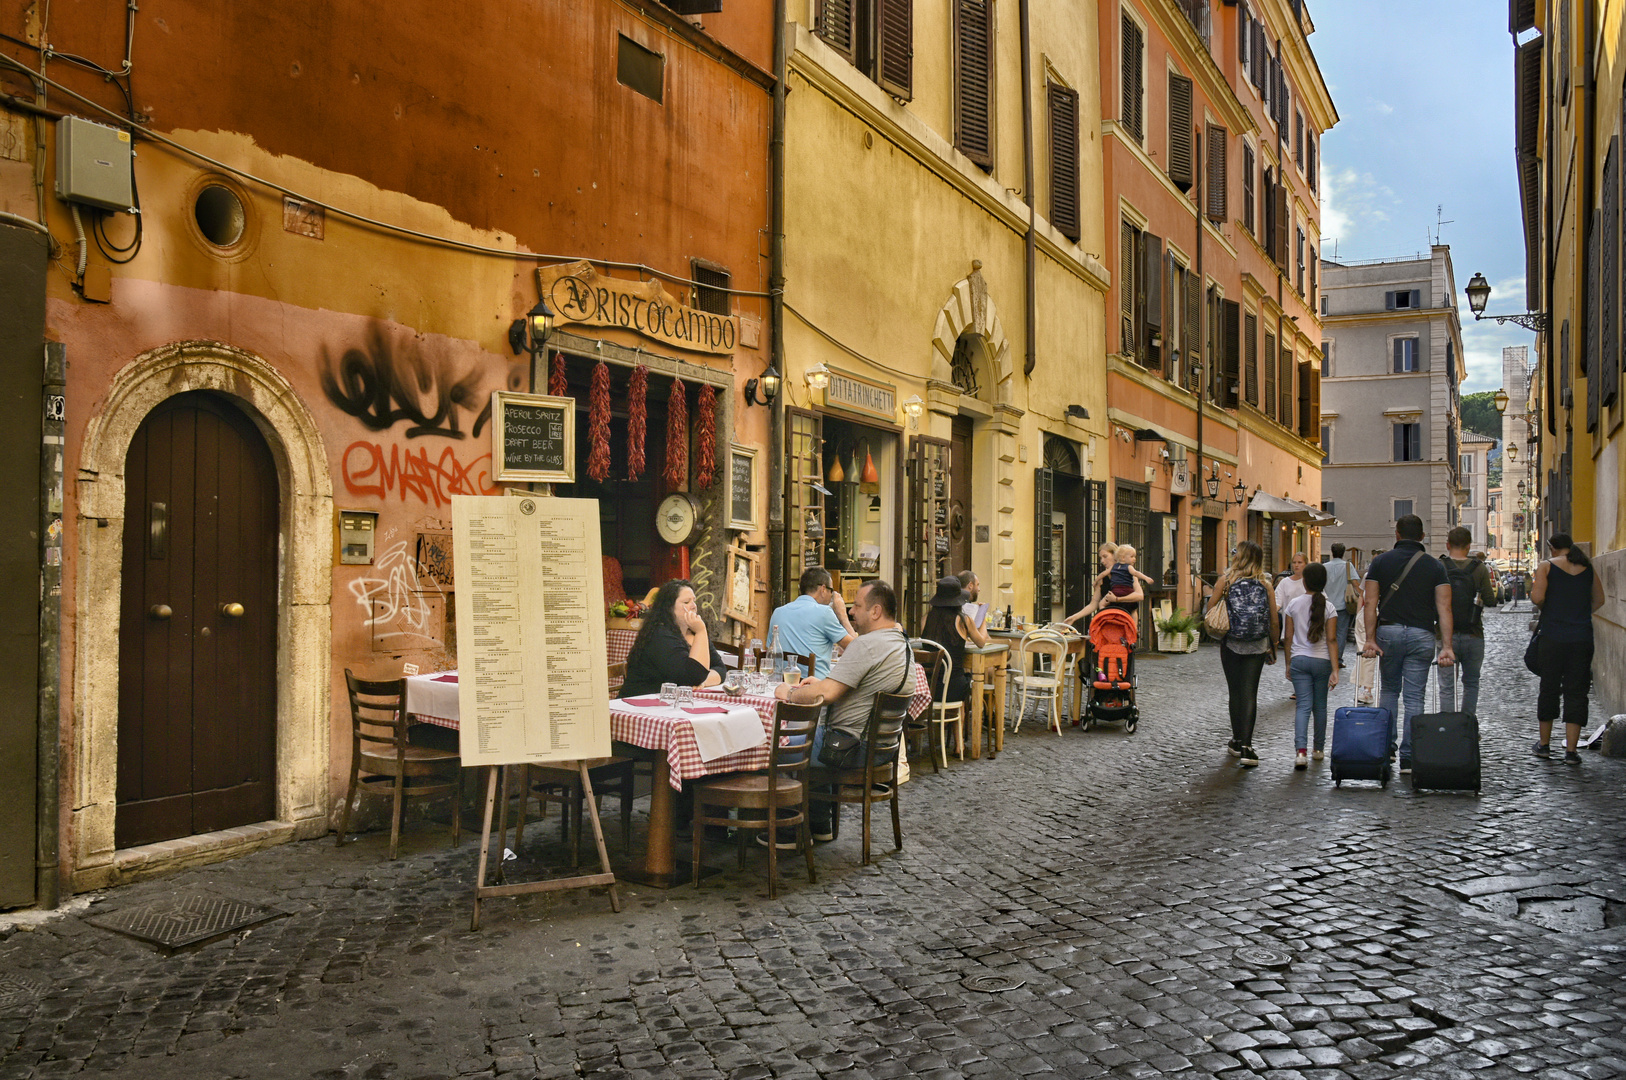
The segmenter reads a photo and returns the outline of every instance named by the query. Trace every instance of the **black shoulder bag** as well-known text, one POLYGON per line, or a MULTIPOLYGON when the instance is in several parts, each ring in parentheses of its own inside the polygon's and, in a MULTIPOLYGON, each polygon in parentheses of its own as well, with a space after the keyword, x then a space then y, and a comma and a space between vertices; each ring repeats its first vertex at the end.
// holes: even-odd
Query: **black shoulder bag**
MULTIPOLYGON (((862 739, 846 731, 829 726, 826 719, 827 728, 819 755, 820 763, 830 768, 841 769, 862 768, 865 764, 865 747, 862 739)), ((913 679, 914 669, 913 657, 906 640, 904 648, 905 659, 904 678, 895 692, 901 694, 913 679)))
POLYGON ((1391 585, 1383 597, 1379 600, 1375 614, 1375 620, 1381 620, 1384 608, 1398 591, 1401 585, 1417 562, 1424 557, 1425 551, 1419 550, 1412 557, 1405 566, 1401 573, 1391 585))
POLYGON ((1545 615, 1543 610, 1538 615, 1535 628, 1532 632, 1523 659, 1526 668, 1533 674, 1540 675, 1539 656, 1539 637, 1541 625, 1541 618, 1545 615))

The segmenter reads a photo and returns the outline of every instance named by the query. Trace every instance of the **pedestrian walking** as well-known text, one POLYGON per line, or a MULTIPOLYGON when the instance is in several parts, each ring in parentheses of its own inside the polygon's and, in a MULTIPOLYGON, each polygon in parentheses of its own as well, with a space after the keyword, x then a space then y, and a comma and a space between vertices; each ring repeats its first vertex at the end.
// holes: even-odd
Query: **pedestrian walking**
POLYGON ((1559 533, 1549 539, 1551 558, 1537 567, 1531 593, 1532 602, 1540 609, 1537 660, 1540 679, 1537 712, 1539 739, 1533 750, 1538 758, 1549 759, 1551 730, 1562 709, 1566 739, 1565 763, 1579 765, 1578 737, 1586 722, 1594 645, 1592 615, 1605 603, 1602 583, 1585 552, 1573 545, 1570 535, 1559 533))
MULTIPOLYGON (((1278 612, 1284 611, 1287 604, 1306 594, 1303 576, 1309 557, 1303 552, 1295 552, 1291 557, 1289 575, 1278 581, 1275 587, 1275 604, 1278 612)), ((1290 691, 1289 700, 1296 700, 1296 691, 1290 691)), ((1281 623, 1281 635, 1285 636, 1285 623, 1281 623)), ((1285 644, 1278 638, 1278 644, 1285 644)))
POLYGON ((1323 564, 1311 564, 1304 570, 1303 579, 1307 593, 1291 601, 1283 610, 1286 676, 1295 688, 1296 705, 1295 728, 1295 769, 1302 770, 1308 766, 1308 730, 1312 712, 1314 719, 1314 756, 1316 761, 1323 760, 1326 742, 1328 690, 1338 684, 1337 615, 1326 597, 1327 573, 1323 564))
POLYGON ((1325 564, 1328 579, 1325 591, 1337 614, 1338 626, 1337 631, 1339 663, 1340 668, 1349 653, 1361 591, 1353 564, 1345 558, 1346 546, 1341 543, 1334 543, 1331 547, 1331 557, 1325 564))
POLYGON ((1442 712, 1459 711, 1456 689, 1460 678, 1462 688, 1460 712, 1477 715, 1477 698, 1485 645, 1483 625, 1483 609, 1496 604, 1497 588, 1483 560, 1469 555, 1472 533, 1466 527, 1456 526, 1447 537, 1448 553, 1442 560, 1452 592, 1453 649, 1456 665, 1437 669, 1442 712))
POLYGON ((1407 774, 1411 768, 1411 719, 1422 712, 1428 667, 1435 659, 1436 644, 1442 641, 1437 662, 1447 667, 1453 664, 1451 606, 1451 591, 1442 563, 1427 556, 1423 543, 1425 535, 1422 521, 1415 513, 1402 516, 1396 524, 1396 545, 1372 560, 1365 580, 1367 641, 1362 655, 1379 657, 1380 707, 1388 711, 1391 725, 1390 754, 1395 752, 1395 726, 1398 720, 1400 773, 1407 774))
POLYGON ((1208 610, 1224 603, 1228 626, 1220 645, 1222 667, 1227 681, 1232 735, 1226 749, 1244 769, 1258 766, 1259 758, 1251 742, 1257 715, 1258 688, 1264 665, 1274 663, 1280 618, 1269 579, 1264 570, 1262 550, 1258 544, 1247 540, 1238 543, 1225 573, 1218 580, 1208 610))

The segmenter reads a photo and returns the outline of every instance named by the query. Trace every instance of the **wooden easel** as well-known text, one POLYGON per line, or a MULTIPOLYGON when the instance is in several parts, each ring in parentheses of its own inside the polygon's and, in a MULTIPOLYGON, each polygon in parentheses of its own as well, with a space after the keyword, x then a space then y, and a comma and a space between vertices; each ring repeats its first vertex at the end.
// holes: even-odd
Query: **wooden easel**
POLYGON ((611 871, 596 802, 586 762, 579 760, 577 764, 586 806, 585 813, 591 825, 601 867, 600 873, 521 883, 506 883, 501 852, 497 869, 497 884, 487 886, 486 879, 494 812, 497 816, 500 847, 506 847, 507 809, 507 765, 486 766, 487 778, 484 818, 471 925, 471 932, 479 929, 481 900, 488 897, 511 896, 584 887, 607 886, 613 913, 620 911, 615 874, 611 871), (501 810, 496 810, 499 783, 502 791, 501 810))

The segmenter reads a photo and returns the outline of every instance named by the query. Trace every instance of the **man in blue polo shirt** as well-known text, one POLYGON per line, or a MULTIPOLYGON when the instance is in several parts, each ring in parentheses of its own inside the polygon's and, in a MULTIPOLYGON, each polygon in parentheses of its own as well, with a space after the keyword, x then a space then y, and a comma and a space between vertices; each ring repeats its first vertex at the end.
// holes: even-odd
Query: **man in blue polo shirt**
POLYGON ((810 674, 812 679, 824 679, 829 672, 834 647, 845 647, 857 637, 848 618, 845 605, 835 596, 829 571, 819 567, 810 567, 802 573, 800 580, 801 595, 795 600, 776 609, 770 619, 768 640, 772 639, 774 628, 779 630, 781 648, 785 654, 813 655, 815 668, 810 674))
POLYGON ((1391 727, 1390 748, 1394 750, 1394 722, 1400 720, 1400 773, 1411 772, 1411 719, 1421 713, 1428 672, 1439 644, 1439 663, 1449 668, 1455 661, 1452 645, 1452 591, 1443 565, 1425 553, 1423 523, 1417 515, 1407 514, 1396 522, 1396 546, 1372 559, 1364 584, 1366 599, 1364 614, 1367 643, 1362 655, 1380 657, 1380 707, 1389 711, 1391 727))

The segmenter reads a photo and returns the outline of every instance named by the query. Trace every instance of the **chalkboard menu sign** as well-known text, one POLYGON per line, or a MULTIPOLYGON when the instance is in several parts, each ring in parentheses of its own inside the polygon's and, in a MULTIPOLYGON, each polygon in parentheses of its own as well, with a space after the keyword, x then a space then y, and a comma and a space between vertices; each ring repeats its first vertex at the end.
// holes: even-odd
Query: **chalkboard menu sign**
POLYGON ((497 391, 493 393, 491 430, 493 443, 492 451, 495 479, 499 482, 552 482, 573 483, 575 479, 575 398, 558 397, 497 391))
POLYGON ((729 515, 728 528, 737 530, 750 531, 757 529, 754 513, 755 501, 755 463, 757 449, 734 444, 730 446, 728 478, 729 515))

